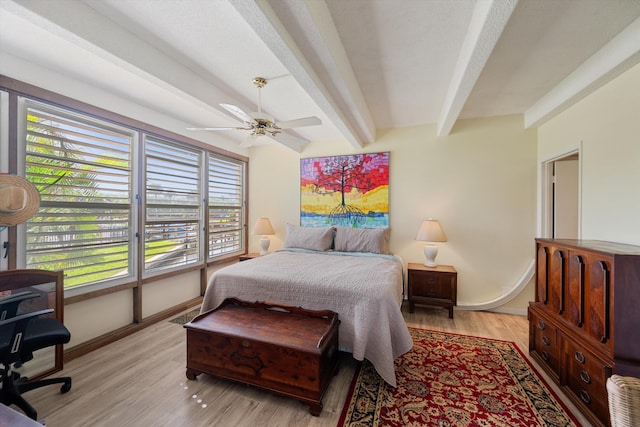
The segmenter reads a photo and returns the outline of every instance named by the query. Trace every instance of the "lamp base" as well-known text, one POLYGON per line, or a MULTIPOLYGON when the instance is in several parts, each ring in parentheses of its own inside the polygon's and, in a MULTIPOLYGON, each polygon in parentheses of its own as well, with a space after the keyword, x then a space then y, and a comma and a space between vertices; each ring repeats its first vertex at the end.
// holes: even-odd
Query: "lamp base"
POLYGON ((428 244, 424 246, 424 254, 426 259, 424 265, 428 267, 437 267, 438 265, 435 260, 436 257, 438 252, 438 248, 437 245, 432 244, 428 244))
POLYGON ((260 250, 260 255, 267 255, 270 244, 270 238, 266 236, 262 236, 259 242, 260 247, 261 251, 260 250))

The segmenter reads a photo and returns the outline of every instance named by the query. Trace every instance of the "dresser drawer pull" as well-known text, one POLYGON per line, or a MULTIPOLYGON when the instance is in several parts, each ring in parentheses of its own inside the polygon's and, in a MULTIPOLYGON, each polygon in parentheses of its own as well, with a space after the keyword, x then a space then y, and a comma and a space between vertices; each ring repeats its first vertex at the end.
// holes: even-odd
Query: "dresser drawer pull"
POLYGON ((585 390, 580 390, 580 397, 581 399, 585 404, 589 404, 591 400, 591 399, 587 391, 585 390))
POLYGON ((542 339, 542 341, 545 346, 549 346, 551 344, 550 340, 547 336, 543 336, 542 339))
POLYGON ((581 370, 580 377, 581 379, 584 383, 589 384, 591 383, 591 379, 589 374, 587 371, 583 370, 582 372, 581 370))
POLYGON ((578 363, 583 364, 585 363, 585 357, 583 353, 579 351, 576 351, 575 354, 575 359, 578 363))
POLYGON ((538 323, 538 328, 541 330, 545 330, 546 326, 544 322, 545 321, 539 320, 538 323))
POLYGON ((541 356, 544 361, 548 361, 549 360, 549 356, 547 351, 542 351, 541 354, 541 356))

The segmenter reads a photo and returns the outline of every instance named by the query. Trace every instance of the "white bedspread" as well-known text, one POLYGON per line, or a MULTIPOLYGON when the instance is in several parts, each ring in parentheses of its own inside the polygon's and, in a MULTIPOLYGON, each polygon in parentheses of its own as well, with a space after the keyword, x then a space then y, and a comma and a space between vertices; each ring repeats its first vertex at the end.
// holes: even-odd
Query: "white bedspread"
POLYGON ((392 386, 396 386, 394 359, 410 350, 413 343, 400 309, 402 298, 402 264, 392 256, 365 254, 353 254, 330 252, 315 252, 299 250, 282 250, 268 255, 235 264, 215 272, 209 280, 201 311, 208 311, 215 308, 227 297, 234 297, 247 301, 263 301, 301 307, 313 310, 329 309, 338 313, 340 321, 339 334, 340 350, 351 352, 356 360, 368 359, 383 379, 392 386))

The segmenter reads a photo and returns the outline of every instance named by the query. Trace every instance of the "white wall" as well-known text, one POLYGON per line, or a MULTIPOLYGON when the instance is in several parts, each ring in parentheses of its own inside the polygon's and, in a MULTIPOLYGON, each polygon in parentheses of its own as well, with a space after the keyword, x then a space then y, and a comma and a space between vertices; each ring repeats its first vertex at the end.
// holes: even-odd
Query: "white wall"
POLYGON ((581 184, 582 200, 580 209, 582 238, 610 241, 640 245, 640 64, 633 68, 539 128, 538 158, 540 162, 567 148, 582 144, 581 160, 582 164, 581 184))
POLYGON ((70 348, 133 323, 133 290, 124 290, 73 304, 64 306, 64 323, 71 333, 71 340, 64 348, 70 348))
POLYGON ((192 298, 197 298, 200 294, 200 270, 194 270, 175 277, 169 277, 142 285, 142 317, 145 318, 162 311, 169 309, 178 303, 186 301, 185 297, 192 298))
MULTIPOLYGON (((390 204, 391 250, 408 262, 423 262, 422 243, 414 240, 422 220, 431 217, 439 219, 449 239, 447 243, 440 244, 438 263, 456 266, 458 273, 458 304, 480 304, 500 297, 519 280, 533 260, 536 216, 536 130, 523 130, 522 116, 507 116, 495 118, 459 121, 448 137, 437 137, 435 125, 379 131, 376 143, 368 146, 362 152, 390 151, 390 204)), ((300 198, 300 158, 353 153, 347 141, 326 141, 311 143, 300 155, 273 144, 250 149, 250 227, 260 215, 269 217, 276 231, 270 250, 282 248, 286 223, 299 224, 300 198)), ((504 307, 507 311, 525 312, 527 302, 534 297, 530 284, 524 294, 504 307)), ((258 236, 250 236, 250 251, 258 252, 258 236)))

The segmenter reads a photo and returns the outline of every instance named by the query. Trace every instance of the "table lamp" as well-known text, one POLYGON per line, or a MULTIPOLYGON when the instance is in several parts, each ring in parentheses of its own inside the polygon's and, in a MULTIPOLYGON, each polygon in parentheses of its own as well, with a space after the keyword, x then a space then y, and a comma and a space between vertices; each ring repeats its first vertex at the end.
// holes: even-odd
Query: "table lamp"
POLYGON ((447 238, 438 220, 430 219, 423 221, 415 240, 428 242, 424 247, 424 252, 426 260, 424 265, 428 267, 435 267, 438 265, 435 260, 438 250, 438 248, 435 242, 446 242, 447 238))
POLYGON ((256 222, 253 229, 253 234, 262 236, 259 242, 260 248, 260 255, 265 255, 268 253, 268 249, 270 245, 270 238, 267 236, 275 234, 272 226, 269 219, 266 217, 260 217, 256 222))

